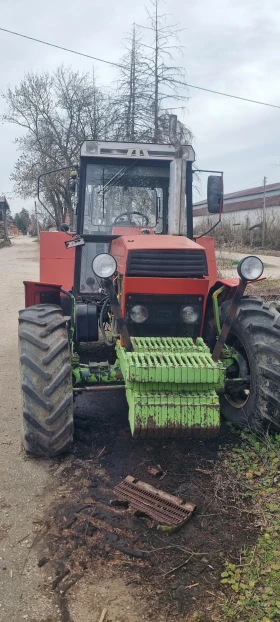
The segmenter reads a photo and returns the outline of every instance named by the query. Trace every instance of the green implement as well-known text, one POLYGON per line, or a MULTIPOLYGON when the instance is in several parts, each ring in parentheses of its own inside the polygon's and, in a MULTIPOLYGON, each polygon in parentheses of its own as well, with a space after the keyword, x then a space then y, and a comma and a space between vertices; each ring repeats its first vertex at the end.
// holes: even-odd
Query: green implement
POLYGON ((126 387, 126 394, 129 407, 129 421, 133 436, 171 436, 175 435, 184 436, 212 436, 218 433, 220 421, 220 409, 217 391, 224 385, 225 371, 223 365, 212 360, 209 349, 201 338, 197 339, 195 344, 191 338, 135 338, 131 339, 133 347, 133 352, 127 352, 124 347, 118 346, 118 356, 120 366, 126 387))

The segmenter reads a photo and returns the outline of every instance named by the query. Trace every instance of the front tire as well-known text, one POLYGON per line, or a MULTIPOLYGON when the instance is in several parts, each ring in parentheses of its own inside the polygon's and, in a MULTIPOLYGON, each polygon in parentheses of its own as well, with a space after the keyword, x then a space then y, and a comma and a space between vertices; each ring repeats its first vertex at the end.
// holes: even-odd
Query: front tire
POLYGON ((19 346, 23 411, 23 443, 26 452, 33 456, 44 456, 51 457, 56 456, 66 451, 72 446, 73 438, 73 403, 71 357, 67 326, 62 310, 58 305, 40 304, 25 309, 19 312, 19 346))
MULTIPOLYGON (((238 354, 240 364, 240 368, 237 373, 237 377, 248 372, 249 376, 249 389, 246 393, 242 388, 239 394, 231 395, 226 392, 220 396, 221 413, 225 419, 229 420, 237 427, 241 428, 248 427, 256 433, 263 433, 267 428, 280 432, 280 314, 275 302, 264 302, 261 298, 243 297, 227 339, 226 344, 235 348, 238 354)), ((230 303, 226 302, 221 305, 220 316, 223 323, 230 303)))

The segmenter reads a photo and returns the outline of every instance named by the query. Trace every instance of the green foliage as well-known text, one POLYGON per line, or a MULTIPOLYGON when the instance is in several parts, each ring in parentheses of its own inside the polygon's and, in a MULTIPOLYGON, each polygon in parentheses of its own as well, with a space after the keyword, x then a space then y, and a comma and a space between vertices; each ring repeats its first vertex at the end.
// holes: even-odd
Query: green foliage
POLYGON ((14 219, 15 224, 18 229, 24 234, 26 234, 28 229, 31 222, 31 220, 29 212, 24 208, 23 208, 20 213, 16 213, 14 219))
POLYGON ((244 432, 240 434, 244 442, 241 447, 233 448, 229 462, 229 469, 236 474, 238 480, 242 487, 243 495, 246 499, 250 498, 252 505, 252 513, 257 515, 261 529, 261 533, 254 547, 242 551, 239 566, 226 561, 224 570, 221 574, 221 583, 226 591, 226 600, 224 606, 224 620, 240 620, 244 622, 270 622, 280 619, 280 508, 279 503, 280 481, 280 434, 273 437, 258 438, 248 432, 244 432))

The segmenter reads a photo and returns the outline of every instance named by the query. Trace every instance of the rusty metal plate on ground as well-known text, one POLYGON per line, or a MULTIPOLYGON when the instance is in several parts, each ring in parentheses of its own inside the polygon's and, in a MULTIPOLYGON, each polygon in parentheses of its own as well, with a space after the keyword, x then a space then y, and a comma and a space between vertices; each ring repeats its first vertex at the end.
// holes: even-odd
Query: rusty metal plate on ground
POLYGON ((119 499, 127 501, 132 509, 145 513, 162 525, 175 526, 181 525, 190 518, 196 507, 194 504, 185 502, 180 498, 169 494, 155 488, 131 476, 128 476, 113 490, 119 499))

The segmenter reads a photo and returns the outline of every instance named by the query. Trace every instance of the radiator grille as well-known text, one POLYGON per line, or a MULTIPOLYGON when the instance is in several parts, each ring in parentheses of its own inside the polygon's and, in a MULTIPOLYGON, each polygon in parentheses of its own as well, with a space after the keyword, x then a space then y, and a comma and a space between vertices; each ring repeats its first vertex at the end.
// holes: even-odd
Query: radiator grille
POLYGON ((184 251, 178 250, 146 250, 144 251, 130 251, 128 255, 127 272, 127 276, 173 277, 195 277, 200 278, 208 274, 207 264, 205 251, 201 250, 188 250, 184 251))

